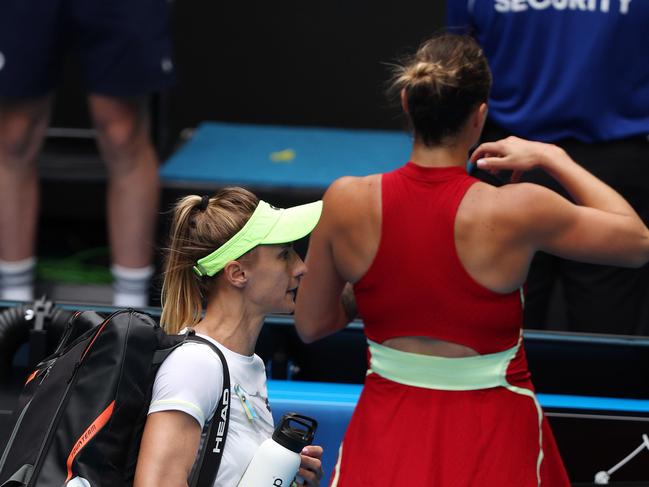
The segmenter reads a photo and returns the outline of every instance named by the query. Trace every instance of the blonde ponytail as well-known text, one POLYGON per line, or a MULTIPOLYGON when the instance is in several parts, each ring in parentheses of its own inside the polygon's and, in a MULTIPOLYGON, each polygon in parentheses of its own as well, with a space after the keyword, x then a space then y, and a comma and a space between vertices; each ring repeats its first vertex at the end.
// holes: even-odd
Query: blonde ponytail
POLYGON ((211 198, 192 195, 179 199, 174 208, 168 246, 166 250, 161 300, 162 304, 162 313, 160 321, 167 333, 174 334, 184 327, 196 325, 201 320, 204 302, 213 290, 218 274, 211 278, 200 278, 194 274, 193 267, 197 260, 214 251, 240 230, 258 205, 258 200, 252 193, 242 188, 224 188, 211 198))

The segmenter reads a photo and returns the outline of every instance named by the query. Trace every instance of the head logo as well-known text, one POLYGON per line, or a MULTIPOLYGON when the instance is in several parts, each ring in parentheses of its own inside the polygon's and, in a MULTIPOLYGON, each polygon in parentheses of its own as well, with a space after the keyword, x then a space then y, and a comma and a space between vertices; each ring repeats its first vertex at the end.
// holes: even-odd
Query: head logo
POLYGON ((282 486, 283 484, 283 480, 280 478, 275 478, 273 484, 271 485, 276 486, 282 486))
POLYGON ((229 405, 229 395, 230 391, 228 389, 224 389, 221 401, 221 408, 220 419, 217 428, 217 433, 213 449, 213 453, 221 453, 221 445, 223 441, 223 437, 225 433, 225 428, 227 421, 227 413, 229 405))

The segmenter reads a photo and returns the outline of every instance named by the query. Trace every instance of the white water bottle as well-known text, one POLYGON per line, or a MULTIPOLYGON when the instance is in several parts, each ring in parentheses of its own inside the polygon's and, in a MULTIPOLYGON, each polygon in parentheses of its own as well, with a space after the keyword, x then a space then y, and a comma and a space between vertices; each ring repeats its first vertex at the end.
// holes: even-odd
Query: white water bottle
POLYGON ((239 483, 237 487, 289 487, 297 473, 301 462, 300 453, 305 446, 311 444, 317 425, 317 421, 311 418, 294 413, 288 413, 281 418, 271 438, 264 441, 259 447, 239 483))

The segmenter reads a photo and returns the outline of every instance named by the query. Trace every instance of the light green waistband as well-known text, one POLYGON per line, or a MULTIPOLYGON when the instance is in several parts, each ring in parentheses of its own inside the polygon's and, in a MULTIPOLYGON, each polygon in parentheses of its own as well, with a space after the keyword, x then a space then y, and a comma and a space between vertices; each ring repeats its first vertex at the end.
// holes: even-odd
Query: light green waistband
POLYGON ((368 340, 371 356, 368 374, 375 373, 385 378, 401 384, 431 389, 454 391, 462 391, 484 389, 496 387, 504 387, 513 393, 529 397, 532 401, 537 413, 539 434, 538 439, 539 449, 536 464, 537 485, 541 487, 541 476, 540 471, 543 458, 543 447, 542 426, 543 414, 540 406, 532 390, 512 385, 507 382, 506 373, 510 362, 516 355, 522 343, 522 334, 516 346, 498 353, 459 358, 446 358, 399 351, 368 340))
POLYGON ((458 358, 447 358, 400 351, 368 340, 369 348, 371 355, 369 373, 374 372, 383 377, 396 382, 407 385, 432 389, 449 390, 476 390, 508 385, 506 381, 506 373, 509 363, 516 354, 520 346, 520 342, 514 347, 498 353, 458 358))

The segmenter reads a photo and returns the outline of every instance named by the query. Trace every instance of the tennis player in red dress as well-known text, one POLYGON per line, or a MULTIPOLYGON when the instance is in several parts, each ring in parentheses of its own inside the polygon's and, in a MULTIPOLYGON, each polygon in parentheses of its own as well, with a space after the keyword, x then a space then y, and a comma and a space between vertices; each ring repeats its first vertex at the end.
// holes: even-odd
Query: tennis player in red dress
POLYGON ((479 139, 485 118, 491 77, 483 52, 470 38, 444 34, 427 41, 398 71, 393 82, 415 137, 410 161, 393 172, 362 177, 345 177, 334 182, 325 194, 323 215, 311 238, 306 262, 309 268, 299 292, 295 318, 300 337, 309 342, 344 328, 351 317, 345 301, 352 288, 368 341, 369 368, 364 388, 340 449, 330 486, 341 487, 414 485, 448 487, 566 487, 570 485, 555 440, 535 396, 523 348, 521 331, 524 284, 532 256, 538 249, 580 261, 638 267, 649 261, 649 231, 625 199, 571 160, 563 150, 551 145, 511 138, 478 146, 470 160, 486 171, 512 170, 513 183, 495 188, 467 174, 467 154, 479 139), (575 204, 541 186, 515 182, 521 172, 538 167, 550 173, 573 197, 575 204))

